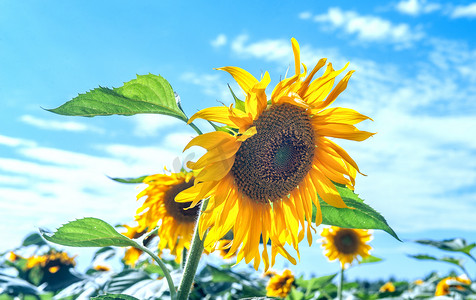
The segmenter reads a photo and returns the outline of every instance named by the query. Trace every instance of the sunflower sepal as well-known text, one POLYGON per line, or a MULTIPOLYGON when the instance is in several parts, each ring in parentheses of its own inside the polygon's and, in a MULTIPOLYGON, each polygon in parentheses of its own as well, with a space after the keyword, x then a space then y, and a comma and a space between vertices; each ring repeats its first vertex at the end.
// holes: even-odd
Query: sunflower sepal
POLYGON ((144 179, 151 175, 143 175, 145 176, 133 177, 122 178, 116 177, 107 177, 110 179, 117 182, 129 184, 134 184, 143 183, 144 179))
POLYGON ((238 98, 234 92, 229 84, 228 83, 228 87, 230 91, 235 102, 235 108, 240 110, 244 112, 246 112, 245 101, 242 100, 238 98))

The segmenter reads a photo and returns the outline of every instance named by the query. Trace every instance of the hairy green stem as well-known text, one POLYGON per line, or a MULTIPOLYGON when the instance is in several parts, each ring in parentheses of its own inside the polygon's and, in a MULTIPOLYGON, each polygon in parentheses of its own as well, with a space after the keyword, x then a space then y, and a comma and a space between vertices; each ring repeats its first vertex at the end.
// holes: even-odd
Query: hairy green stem
POLYGON ((189 124, 198 134, 198 135, 202 135, 203 134, 201 130, 200 130, 193 122, 189 124))
POLYGON ((133 246, 145 252, 151 256, 157 263, 162 270, 166 278, 169 287, 171 299, 175 299, 176 297, 176 293, 174 284, 171 276, 169 271, 166 266, 158 256, 156 255, 146 247, 134 242, 137 245, 133 246))
POLYGON ((342 295, 344 280, 344 267, 342 267, 340 273, 340 282, 338 288, 338 299, 341 300, 342 300, 342 295))
POLYGON ((184 272, 178 289, 177 296, 177 300, 186 300, 191 290, 191 288, 200 259, 204 249, 203 241, 200 239, 199 230, 199 226, 198 226, 202 213, 206 208, 208 203, 208 199, 203 200, 200 211, 200 215, 198 216, 196 225, 194 235, 192 239, 191 246, 185 265, 184 272))
POLYGON ((184 270, 186 261, 187 260, 188 252, 187 248, 183 248, 182 254, 181 267, 182 271, 184 270))

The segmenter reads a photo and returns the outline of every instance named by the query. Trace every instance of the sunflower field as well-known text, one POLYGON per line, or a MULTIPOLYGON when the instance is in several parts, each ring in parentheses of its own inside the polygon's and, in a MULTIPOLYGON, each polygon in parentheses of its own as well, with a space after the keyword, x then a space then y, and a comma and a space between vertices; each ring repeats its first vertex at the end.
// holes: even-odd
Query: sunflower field
POLYGON ((25 238, 22 244, 2 252, 0 270, 0 299, 173 299, 398 299, 476 299, 475 276, 467 271, 467 265, 459 256, 470 258, 469 264, 476 262, 471 252, 476 245, 463 239, 436 240, 420 239, 411 242, 446 252, 452 256, 413 255, 414 261, 431 261, 452 264, 456 271, 444 276, 433 273, 412 282, 392 279, 373 281, 346 281, 346 270, 365 264, 385 264, 385 259, 371 255, 373 232, 380 229, 399 241, 399 237, 380 213, 371 207, 354 192, 357 174, 364 175, 355 160, 338 144, 340 140, 364 142, 377 133, 358 129, 357 124, 373 119, 352 109, 333 105, 339 103, 339 95, 345 91, 354 71, 347 70, 348 64, 335 69, 332 63, 323 58, 310 68, 301 62, 301 49, 296 39, 292 38, 290 44, 294 58, 294 71, 282 78, 274 87, 270 87, 270 74, 265 72, 258 78, 242 68, 227 66, 216 69, 225 72, 235 80, 241 91, 230 91, 235 103, 205 108, 188 117, 183 108, 188 103, 180 98, 165 78, 154 74, 141 75, 117 88, 99 87, 77 96, 60 106, 49 111, 58 115, 92 117, 96 116, 148 114, 165 115, 178 119, 196 132, 183 150, 199 146, 203 154, 195 161, 187 161, 177 170, 170 171, 166 165, 162 172, 134 178, 110 178, 117 183, 146 186, 137 195, 138 206, 127 224, 112 225, 94 216, 66 221, 55 230, 41 229, 25 238), (330 261, 339 261, 339 272, 331 273, 320 267, 312 277, 296 274, 289 269, 275 270, 277 256, 292 264, 313 263, 300 261, 300 252, 304 243, 316 248, 315 255, 323 255, 330 261), (88 268, 83 273, 76 269, 77 257, 71 256, 60 246, 89 247, 94 254, 88 268), (208 132, 199 124, 210 124, 208 132), (234 266, 243 261, 246 267, 234 266))

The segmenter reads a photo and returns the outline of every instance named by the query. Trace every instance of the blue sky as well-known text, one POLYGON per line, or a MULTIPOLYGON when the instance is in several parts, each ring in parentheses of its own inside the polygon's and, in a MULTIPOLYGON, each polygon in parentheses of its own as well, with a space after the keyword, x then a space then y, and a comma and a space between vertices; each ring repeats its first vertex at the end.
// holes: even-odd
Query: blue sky
MULTIPOLYGON (((238 90, 231 77, 212 68, 229 65, 242 67, 257 77, 266 70, 270 72, 273 87, 293 63, 290 39, 295 36, 301 46, 303 62, 311 66, 324 56, 338 69, 350 61, 349 69, 357 70, 335 105, 353 108, 373 118, 374 122, 363 123, 361 128, 379 133, 363 143, 338 141, 354 158, 367 176, 358 178, 356 192, 372 206, 383 214, 402 239, 463 237, 476 242, 476 144, 473 131, 476 126, 476 2, 403 0, 386 2, 324 1, 300 1, 298 5, 283 1, 272 3, 253 1, 213 1, 194 4, 172 1, 144 1, 137 3, 126 1, 20 1, 0 1, 0 155, 1 251, 17 245, 25 235, 41 226, 53 228, 66 221, 85 216, 96 216, 114 224, 128 222, 137 207, 135 196, 141 187, 114 183, 105 176, 130 177, 162 172, 164 165, 171 169, 186 156, 180 152, 195 132, 178 121, 164 116, 103 117, 87 118, 58 116, 41 109, 56 107, 76 96, 98 86, 116 87, 140 74, 162 74, 179 94, 188 117, 201 108, 232 102, 226 83, 238 90)), ((438 254, 410 243, 400 243, 381 233, 377 233, 373 242, 374 254, 385 259, 383 263, 356 268, 348 273, 353 277, 370 278, 394 276, 410 278, 420 277, 432 270, 448 271, 446 266, 415 262, 404 255, 424 252, 438 254)), ((337 264, 327 266, 318 245, 303 251, 303 262, 293 269, 299 272, 326 274, 338 268, 337 264), (308 261, 317 262, 310 268, 308 261)), ((474 272, 476 268, 469 261, 468 268, 474 272)))

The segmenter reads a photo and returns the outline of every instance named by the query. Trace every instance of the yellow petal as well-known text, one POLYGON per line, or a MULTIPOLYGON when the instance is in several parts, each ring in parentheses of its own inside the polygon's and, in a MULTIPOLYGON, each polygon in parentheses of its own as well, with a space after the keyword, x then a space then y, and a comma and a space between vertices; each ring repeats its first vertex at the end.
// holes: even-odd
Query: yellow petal
POLYGON ((184 151, 188 149, 193 146, 199 146, 204 148, 208 150, 218 147, 227 143, 232 142, 237 139, 235 137, 225 132, 221 131, 216 131, 214 132, 206 133, 198 136, 194 138, 188 143, 184 149, 184 151))
POLYGON ((300 54, 300 50, 299 45, 296 39, 294 37, 291 39, 293 52, 294 53, 295 67, 295 74, 297 75, 301 74, 300 54))
POLYGON ((355 126, 346 124, 334 123, 328 123, 321 126, 315 126, 317 134, 324 136, 352 140, 358 141, 362 141, 367 139, 375 134, 370 132, 358 130, 355 126))
POLYGON ((196 177, 196 180, 201 181, 214 181, 219 180, 226 176, 233 166, 235 158, 235 156, 233 156, 229 158, 224 160, 218 161, 203 168, 200 172, 196 177))
POLYGON ((217 68, 217 70, 222 70, 227 72, 231 75, 232 75, 235 80, 239 85, 245 93, 249 93, 249 92, 254 86, 258 81, 255 77, 245 70, 241 69, 242 68, 228 66, 227 67, 217 68))

